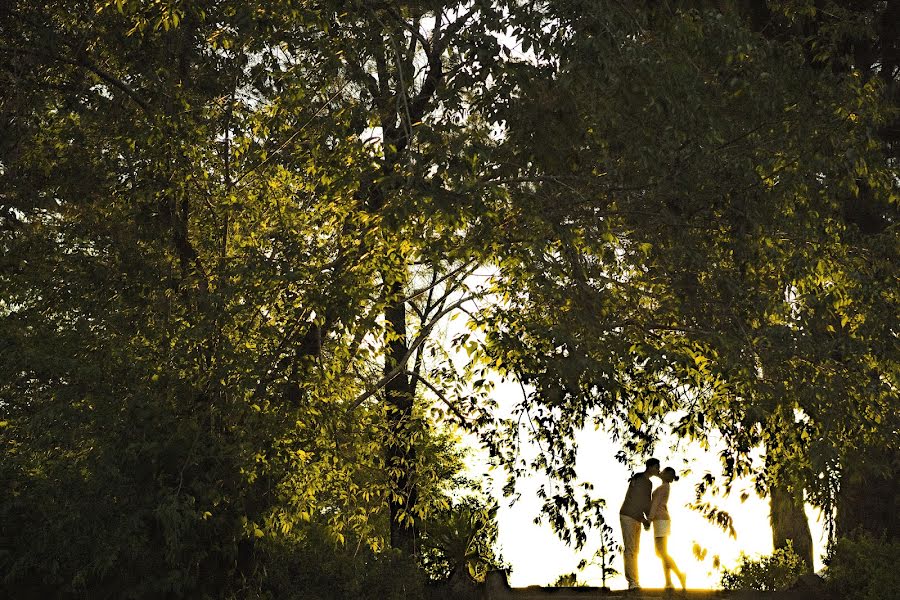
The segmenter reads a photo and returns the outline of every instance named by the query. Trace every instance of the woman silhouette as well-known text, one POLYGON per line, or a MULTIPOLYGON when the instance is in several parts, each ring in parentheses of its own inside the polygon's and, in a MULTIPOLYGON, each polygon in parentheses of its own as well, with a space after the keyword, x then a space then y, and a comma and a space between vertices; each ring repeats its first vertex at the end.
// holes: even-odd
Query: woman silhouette
POLYGON ((683 591, 686 585, 686 575, 678 569, 677 565, 668 553, 667 544, 671 522, 667 507, 671 482, 679 479, 672 467, 667 467, 658 475, 662 482, 652 493, 649 517, 653 524, 656 553, 662 561, 665 578, 665 589, 672 589, 671 573, 674 572, 679 580, 683 591))

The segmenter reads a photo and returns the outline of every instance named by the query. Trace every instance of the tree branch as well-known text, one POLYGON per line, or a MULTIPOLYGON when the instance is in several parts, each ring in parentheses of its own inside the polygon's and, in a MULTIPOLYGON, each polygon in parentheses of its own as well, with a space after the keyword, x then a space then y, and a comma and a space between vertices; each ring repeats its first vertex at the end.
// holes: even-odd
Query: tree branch
POLYGON ((430 43, 421 32, 418 27, 414 26, 407 22, 397 10, 393 8, 389 8, 388 13, 399 25, 411 33, 414 39, 418 40, 426 54, 430 56, 432 53, 432 48, 430 43))
MULTIPOLYGON (((429 285, 412 291, 404 300, 407 301, 413 300, 422 294, 431 291, 438 285, 450 278, 460 273, 474 263, 474 259, 470 259, 455 269, 436 279, 433 279, 429 285)), ((466 273, 467 277, 470 273, 466 273)))
POLYGON ((422 383, 438 397, 457 417, 463 424, 470 424, 469 419, 464 416, 459 410, 445 395, 445 394, 425 378, 418 373, 406 371, 404 374, 411 376, 422 383))
POLYGON ((0 52, 33 56, 82 68, 91 72, 103 81, 124 93, 147 113, 152 115, 153 111, 150 105, 125 83, 108 72, 84 59, 74 59, 46 51, 0 46, 0 52))
POLYGON ((398 376, 406 372, 406 365, 413 354, 427 339, 431 331, 443 317, 475 298, 474 294, 463 298, 442 310, 424 327, 420 331, 416 338, 394 368, 388 372, 372 387, 361 394, 348 405, 347 411, 351 412, 382 389, 388 383, 398 376))

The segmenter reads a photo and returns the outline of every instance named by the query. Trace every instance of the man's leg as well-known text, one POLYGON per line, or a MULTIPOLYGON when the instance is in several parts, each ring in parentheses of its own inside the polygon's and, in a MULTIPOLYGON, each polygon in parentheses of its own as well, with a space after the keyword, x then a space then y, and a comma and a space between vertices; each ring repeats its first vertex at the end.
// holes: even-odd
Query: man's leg
POLYGON ((640 533, 641 525, 640 521, 624 515, 620 515, 620 521, 622 529, 623 539, 623 551, 624 573, 629 589, 639 588, 638 569, 637 560, 639 551, 640 533))

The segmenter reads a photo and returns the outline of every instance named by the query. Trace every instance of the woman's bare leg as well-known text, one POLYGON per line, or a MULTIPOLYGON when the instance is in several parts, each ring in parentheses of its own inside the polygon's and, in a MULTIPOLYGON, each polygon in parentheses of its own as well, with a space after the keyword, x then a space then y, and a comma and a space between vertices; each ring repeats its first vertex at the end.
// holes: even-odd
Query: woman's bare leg
POLYGON ((678 568, 675 562, 668 553, 667 548, 667 537, 657 537, 654 539, 655 543, 656 553, 662 561, 665 579, 665 586, 669 588, 673 587, 671 579, 671 573, 674 572, 678 578, 684 590, 685 584, 685 575, 678 568))
POLYGON ((656 554, 661 559, 665 578, 665 587, 669 588, 672 587, 669 564, 670 559, 669 559, 667 551, 667 537, 654 537, 656 554))

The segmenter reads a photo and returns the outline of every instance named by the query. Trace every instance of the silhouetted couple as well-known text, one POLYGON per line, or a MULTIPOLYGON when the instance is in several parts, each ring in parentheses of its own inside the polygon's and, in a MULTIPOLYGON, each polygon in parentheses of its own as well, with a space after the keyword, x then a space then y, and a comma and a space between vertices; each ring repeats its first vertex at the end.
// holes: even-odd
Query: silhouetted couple
POLYGON ((672 589, 671 573, 675 573, 684 590, 686 577, 668 554, 667 543, 671 522, 667 507, 670 483, 679 479, 672 466, 660 471, 660 461, 652 457, 646 463, 645 471, 636 474, 630 479, 624 502, 620 510, 620 518, 623 536, 624 573, 630 590, 640 589, 638 574, 638 557, 640 542, 641 526, 649 530, 653 525, 656 553, 662 559, 666 589, 672 589), (658 477, 662 483, 653 491, 650 477, 658 477))

